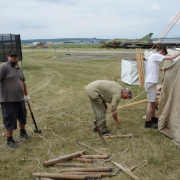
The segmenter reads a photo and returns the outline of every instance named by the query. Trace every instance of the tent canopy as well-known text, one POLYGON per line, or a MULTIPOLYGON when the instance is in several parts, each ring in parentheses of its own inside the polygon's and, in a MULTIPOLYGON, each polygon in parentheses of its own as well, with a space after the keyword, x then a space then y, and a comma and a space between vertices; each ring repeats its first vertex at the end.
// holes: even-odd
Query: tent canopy
MULTIPOLYGON (((175 144, 179 147, 180 147, 180 98, 180 58, 178 57, 175 62, 171 65, 169 67, 166 71, 165 73, 164 80, 162 88, 158 106, 159 111, 158 109, 157 115, 159 118, 158 126, 158 130, 166 136, 172 139, 175 144)), ((177 53, 177 51, 174 52, 177 53)))

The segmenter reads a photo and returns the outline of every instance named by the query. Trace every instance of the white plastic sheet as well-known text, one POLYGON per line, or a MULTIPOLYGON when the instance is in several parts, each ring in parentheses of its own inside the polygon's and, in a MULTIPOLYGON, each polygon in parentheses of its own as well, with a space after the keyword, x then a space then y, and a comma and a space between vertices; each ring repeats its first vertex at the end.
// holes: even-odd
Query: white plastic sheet
MULTIPOLYGON (((130 85, 139 85, 139 77, 138 72, 137 61, 129 60, 122 59, 121 64, 121 81, 130 85)), ((146 74, 146 61, 144 61, 144 71, 146 74)))

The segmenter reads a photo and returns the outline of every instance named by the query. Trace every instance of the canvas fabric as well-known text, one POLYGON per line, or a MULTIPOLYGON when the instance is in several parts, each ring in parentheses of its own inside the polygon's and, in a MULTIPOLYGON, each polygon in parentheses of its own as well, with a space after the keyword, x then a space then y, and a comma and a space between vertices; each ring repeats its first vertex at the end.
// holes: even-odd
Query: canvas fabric
POLYGON ((172 139, 175 144, 180 148, 180 99, 180 72, 180 58, 175 62, 173 63, 165 73, 164 80, 163 85, 162 83, 162 88, 159 100, 157 116, 159 119, 158 126, 158 130, 166 136, 172 139))

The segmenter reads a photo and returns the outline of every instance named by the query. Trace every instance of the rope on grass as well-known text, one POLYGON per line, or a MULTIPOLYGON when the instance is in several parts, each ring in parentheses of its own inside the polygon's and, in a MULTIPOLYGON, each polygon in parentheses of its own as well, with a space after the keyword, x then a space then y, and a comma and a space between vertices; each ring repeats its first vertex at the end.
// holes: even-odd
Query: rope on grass
POLYGON ((133 140, 134 137, 133 134, 129 133, 132 135, 131 140, 131 141, 133 144, 133 148, 135 151, 136 147, 136 144, 133 140))
POLYGON ((54 135, 55 136, 59 137, 60 138, 65 142, 66 142, 66 140, 58 135, 55 134, 53 130, 48 128, 45 126, 44 129, 46 130, 50 130, 54 135))
POLYGON ((26 159, 22 158, 23 161, 28 161, 37 160, 38 161, 38 165, 37 165, 39 169, 43 169, 41 168, 40 167, 40 160, 38 158, 30 159, 26 159))
POLYGON ((118 156, 126 153, 129 149, 125 149, 123 152, 116 154, 115 154, 109 158, 105 160, 101 163, 101 167, 105 162, 109 162, 114 156, 118 156))
POLYGON ((83 120, 79 120, 79 122, 75 122, 65 121, 63 124, 67 126, 74 124, 76 124, 86 122, 92 125, 94 123, 87 121, 83 120))
POLYGON ((137 168, 141 168, 145 166, 146 164, 147 166, 147 161, 145 160, 141 162, 140 162, 138 166, 137 167, 137 168), (143 163, 144 163, 144 164, 143 165, 143 163))
MULTIPOLYGON (((38 136, 44 140, 49 144, 49 148, 47 154, 48 155, 51 149, 51 147, 52 147, 50 142, 44 137, 38 133, 38 136)), ((28 128, 33 132, 34 132, 31 127, 27 125, 28 128)))
POLYGON ((38 133, 39 137, 40 137, 44 140, 49 144, 49 149, 47 153, 47 156, 50 152, 51 148, 52 147, 50 142, 47 140, 45 139, 47 138, 45 138, 39 134, 38 133))

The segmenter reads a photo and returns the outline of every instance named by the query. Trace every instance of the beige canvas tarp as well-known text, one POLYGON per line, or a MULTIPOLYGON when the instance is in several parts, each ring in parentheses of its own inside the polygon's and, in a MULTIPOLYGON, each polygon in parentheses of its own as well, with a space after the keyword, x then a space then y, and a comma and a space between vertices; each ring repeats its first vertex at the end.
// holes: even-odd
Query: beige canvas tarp
POLYGON ((158 130, 166 136, 172 139, 175 144, 179 147, 180 147, 180 58, 175 62, 173 63, 165 73, 163 85, 159 101, 157 116, 159 117, 158 128, 158 130))

